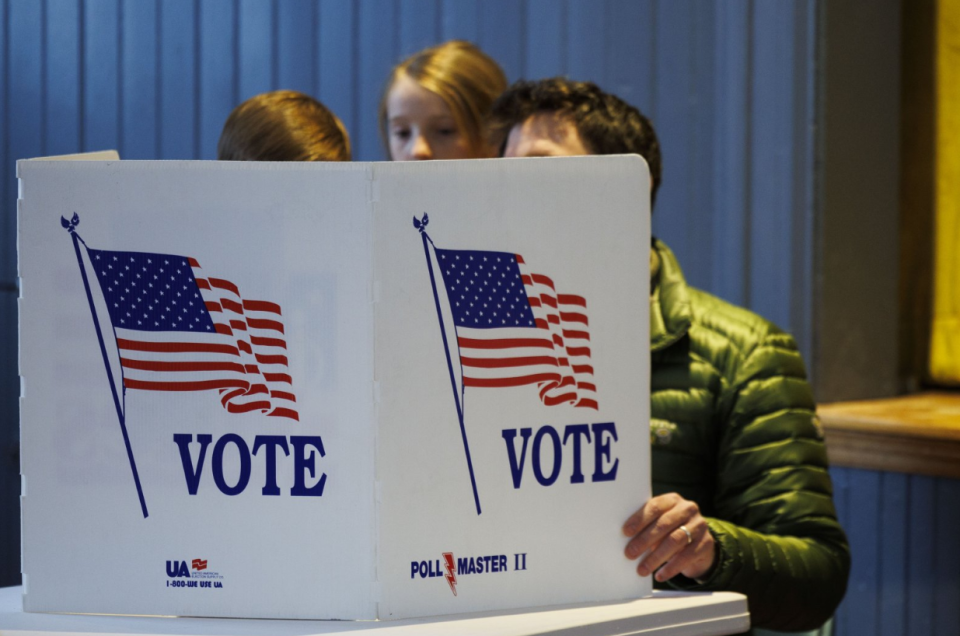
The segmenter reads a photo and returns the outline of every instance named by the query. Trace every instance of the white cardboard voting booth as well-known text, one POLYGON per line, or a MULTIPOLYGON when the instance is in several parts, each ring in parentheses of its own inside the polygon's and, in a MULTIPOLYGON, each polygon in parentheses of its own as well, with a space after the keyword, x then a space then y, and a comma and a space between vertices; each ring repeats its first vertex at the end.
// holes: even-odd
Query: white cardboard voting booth
POLYGON ((20 162, 19 220, 23 598, 25 611, 281 618, 383 619, 634 598, 652 591, 622 554, 621 522, 649 496, 648 171, 638 156, 400 164, 284 164, 193 162, 20 162))

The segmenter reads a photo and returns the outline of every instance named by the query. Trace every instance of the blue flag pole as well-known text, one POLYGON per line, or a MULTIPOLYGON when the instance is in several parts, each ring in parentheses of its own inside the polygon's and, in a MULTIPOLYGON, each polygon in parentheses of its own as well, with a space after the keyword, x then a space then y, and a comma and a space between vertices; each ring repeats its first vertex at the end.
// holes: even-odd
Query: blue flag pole
POLYGON ((421 235, 436 307, 446 358, 448 369, 457 410, 462 438, 473 491, 477 513, 481 515, 481 509, 468 441, 465 429, 463 410, 456 384, 446 331, 434 273, 430 257, 428 243, 433 244, 425 230, 429 220, 426 212, 421 220, 413 218, 413 224, 419 231, 421 235))
POLYGON ((80 249, 80 243, 86 245, 76 232, 75 229, 79 222, 78 216, 75 212, 70 222, 61 216, 61 224, 71 235, 94 324, 111 390, 127 453, 144 518, 148 518, 148 512, 125 423, 125 413, 120 401, 103 338, 102 331, 93 300, 90 286, 80 249))

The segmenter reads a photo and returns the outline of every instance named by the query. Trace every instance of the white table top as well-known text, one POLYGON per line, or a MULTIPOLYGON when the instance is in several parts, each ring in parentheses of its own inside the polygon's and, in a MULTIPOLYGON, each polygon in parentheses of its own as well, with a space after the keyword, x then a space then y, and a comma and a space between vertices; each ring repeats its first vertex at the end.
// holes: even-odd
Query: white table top
POLYGON ((701 593, 657 592, 650 598, 617 603, 554 607, 545 609, 477 614, 397 621, 345 621, 255 620, 172 617, 142 617, 28 613, 22 612, 21 587, 0 588, 0 633, 4 636, 36 636, 44 634, 138 634, 214 636, 253 635, 301 636, 346 633, 391 636, 455 634, 466 636, 489 634, 508 636, 527 636, 549 634, 568 636, 625 636, 634 634, 682 636, 709 636, 741 633, 749 628, 749 618, 745 596, 733 593, 701 593))

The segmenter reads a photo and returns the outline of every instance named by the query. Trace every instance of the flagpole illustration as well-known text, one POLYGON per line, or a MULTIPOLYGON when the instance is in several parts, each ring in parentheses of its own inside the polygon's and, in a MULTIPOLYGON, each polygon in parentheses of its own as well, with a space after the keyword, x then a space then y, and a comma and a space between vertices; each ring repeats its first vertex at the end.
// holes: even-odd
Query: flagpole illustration
POLYGON ((79 223, 79 216, 75 212, 70 222, 61 216, 61 224, 71 235, 92 316, 112 394, 127 453, 144 518, 148 518, 148 512, 129 438, 125 424, 125 416, 109 361, 100 324, 94 304, 89 281, 83 261, 80 249, 80 243, 86 245, 76 232, 76 227, 79 223))
POLYGON ((430 257, 428 243, 433 244, 425 229, 429 221, 428 216, 425 212, 421 221, 413 217, 414 227, 420 232, 422 240, 439 321, 442 339, 445 351, 447 364, 458 415, 461 433, 474 496, 477 514, 481 515, 481 509, 468 441, 465 430, 463 409, 457 389, 449 347, 434 273, 430 257))

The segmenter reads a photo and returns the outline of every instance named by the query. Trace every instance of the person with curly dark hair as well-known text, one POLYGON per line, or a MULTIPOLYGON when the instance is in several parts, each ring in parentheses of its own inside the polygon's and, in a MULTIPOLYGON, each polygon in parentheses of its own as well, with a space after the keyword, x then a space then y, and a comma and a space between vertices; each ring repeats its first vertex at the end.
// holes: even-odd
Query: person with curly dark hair
MULTIPOLYGON (((830 618, 845 594, 850 564, 849 548, 835 511, 823 435, 803 363, 793 338, 761 317, 687 285, 674 255, 662 241, 654 239, 651 251, 651 446, 653 496, 623 523, 626 557, 637 562, 638 575, 655 577, 655 585, 694 591, 726 590, 747 595, 753 626, 787 631, 814 630, 830 618)), ((494 103, 491 139, 505 158, 635 153, 643 156, 650 168, 652 202, 661 183, 661 150, 652 123, 637 109, 591 83, 556 78, 515 83, 494 103)))

